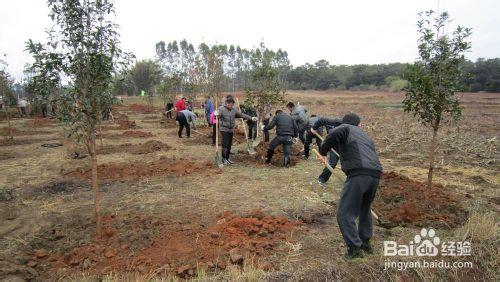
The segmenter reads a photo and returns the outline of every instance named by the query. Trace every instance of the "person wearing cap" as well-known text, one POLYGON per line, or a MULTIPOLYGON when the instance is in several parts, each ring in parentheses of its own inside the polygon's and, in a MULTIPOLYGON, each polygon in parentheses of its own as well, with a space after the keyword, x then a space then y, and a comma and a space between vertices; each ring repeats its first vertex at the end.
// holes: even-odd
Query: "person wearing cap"
POLYGON ((235 163, 230 159, 233 136, 237 118, 242 118, 248 120, 257 121, 257 117, 252 117, 243 113, 242 113, 234 108, 235 101, 232 96, 228 96, 225 101, 223 106, 220 106, 214 114, 218 119, 219 130, 221 134, 222 138, 222 161, 224 165, 229 165, 235 163))
MULTIPOLYGON (((370 137, 359 127, 360 119, 358 115, 351 113, 344 116, 342 120, 342 124, 336 127, 325 139, 319 151, 322 156, 326 156, 333 148, 340 155, 340 159, 342 171, 347 175, 337 208, 337 221, 348 250, 345 258, 350 259, 363 257, 363 253, 372 253, 373 251, 370 241, 373 235, 373 229, 371 211, 371 205, 375 196, 382 172, 382 167, 377 155, 374 143, 370 137), (358 225, 355 224, 358 218, 358 225)), ((326 163, 325 158, 320 158, 322 162, 326 163)), ((336 155, 329 156, 336 158, 336 155)))

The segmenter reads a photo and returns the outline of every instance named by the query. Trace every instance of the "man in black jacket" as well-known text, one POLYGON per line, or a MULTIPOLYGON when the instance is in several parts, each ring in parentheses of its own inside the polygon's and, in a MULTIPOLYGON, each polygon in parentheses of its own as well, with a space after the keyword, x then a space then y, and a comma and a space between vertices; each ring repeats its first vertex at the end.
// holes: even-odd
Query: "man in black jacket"
MULTIPOLYGON (((320 133, 320 130, 326 129, 327 134, 330 134, 334 128, 342 124, 342 119, 337 118, 333 118, 321 117, 316 120, 311 126, 311 130, 307 133, 312 135, 317 136, 316 133, 320 133)), ((318 178, 318 182, 320 186, 325 186, 327 181, 329 180, 332 174, 329 169, 325 167, 322 172, 318 178)), ((335 167, 337 163, 337 157, 334 152, 330 151, 328 154, 328 159, 330 166, 335 167)), ((309 148, 305 144, 305 148, 306 158, 309 154, 309 148)), ((318 147, 322 147, 319 144, 318 147)), ((308 140, 306 137, 306 142, 308 140)))
POLYGON ((290 115, 282 112, 281 110, 277 110, 274 117, 268 126, 263 125, 261 130, 267 131, 272 129, 276 126, 276 136, 271 142, 268 147, 266 158, 266 164, 270 164, 275 148, 279 145, 283 145, 284 159, 284 166, 289 168, 290 162, 290 155, 291 151, 292 139, 298 136, 298 128, 296 123, 290 115))
POLYGON ((372 248, 370 243, 370 239, 373 235, 373 230, 371 214, 371 205, 376 193, 382 171, 382 167, 379 161, 375 148, 374 143, 368 135, 358 127, 361 119, 355 114, 348 114, 342 118, 342 125, 336 127, 325 139, 320 149, 320 155, 325 156, 333 149, 339 153, 342 169, 347 176, 339 201, 337 213, 337 219, 341 233, 348 248, 346 257, 350 259, 354 258, 363 257, 363 251, 367 253, 372 253, 372 248), (359 218, 359 225, 356 227, 356 219, 359 218))

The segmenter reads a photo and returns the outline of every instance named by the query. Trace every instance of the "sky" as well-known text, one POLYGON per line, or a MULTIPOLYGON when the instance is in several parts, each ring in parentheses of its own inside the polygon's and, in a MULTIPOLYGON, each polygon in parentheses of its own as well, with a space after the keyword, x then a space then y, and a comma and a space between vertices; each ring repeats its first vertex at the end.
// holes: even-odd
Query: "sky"
MULTIPOLYGON (((253 48, 263 41, 267 47, 274 49, 281 48, 287 51, 294 66, 326 59, 332 64, 368 64, 413 61, 417 55, 417 44, 416 23, 419 11, 432 9, 438 11, 447 10, 456 24, 473 28, 471 52, 466 55, 470 59, 500 57, 500 1, 496 0, 313 0, 304 1, 284 0, 143 0, 115 0, 117 16, 116 21, 120 26, 122 48, 135 54, 138 59, 154 58, 155 44, 162 40, 166 42, 185 39, 197 46, 201 42, 239 45, 245 48, 253 48)), ((22 77, 22 72, 25 64, 31 62, 30 55, 24 52, 26 41, 31 38, 35 41, 44 41, 46 37, 45 30, 51 25, 45 0, 23 0, 9 1, 3 0, 0 16, 0 56, 5 53, 9 73, 19 81, 22 77)))

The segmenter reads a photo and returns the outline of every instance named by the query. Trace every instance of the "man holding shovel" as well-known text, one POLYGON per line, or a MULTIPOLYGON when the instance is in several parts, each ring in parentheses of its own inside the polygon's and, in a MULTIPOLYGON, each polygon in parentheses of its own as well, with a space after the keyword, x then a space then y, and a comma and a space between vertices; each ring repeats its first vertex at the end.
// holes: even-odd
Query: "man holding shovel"
POLYGON ((222 161, 223 165, 227 165, 234 164, 230 159, 231 149, 233 137, 233 133, 237 118, 242 118, 246 120, 250 120, 257 121, 257 117, 252 117, 240 112, 234 108, 235 101, 232 96, 228 96, 223 106, 222 106, 216 111, 214 113, 218 120, 218 124, 219 130, 222 136, 222 161))
POLYGON ((276 147, 282 144, 284 155, 284 166, 289 168, 290 162, 290 157, 292 142, 293 144, 292 140, 298 136, 298 127, 296 123, 293 118, 289 115, 280 110, 277 110, 274 117, 270 123, 270 124, 266 126, 262 125, 262 131, 268 131, 276 127, 276 135, 269 145, 268 148, 265 162, 268 164, 270 163, 276 147))
MULTIPOLYGON (((363 252, 368 253, 373 252, 370 240, 373 235, 373 230, 371 210, 371 205, 376 193, 382 171, 382 167, 378 158, 375 148, 374 143, 368 135, 358 127, 361 119, 356 114, 352 113, 344 116, 342 120, 342 124, 334 129, 325 139, 320 149, 320 155, 325 156, 333 149, 337 152, 340 157, 342 169, 347 176, 339 201, 337 213, 337 219, 340 230, 348 248, 346 258, 350 259, 363 257, 363 252), (356 221, 359 217, 359 223, 356 227, 356 221)), ((326 164, 324 156, 321 161, 326 164)))

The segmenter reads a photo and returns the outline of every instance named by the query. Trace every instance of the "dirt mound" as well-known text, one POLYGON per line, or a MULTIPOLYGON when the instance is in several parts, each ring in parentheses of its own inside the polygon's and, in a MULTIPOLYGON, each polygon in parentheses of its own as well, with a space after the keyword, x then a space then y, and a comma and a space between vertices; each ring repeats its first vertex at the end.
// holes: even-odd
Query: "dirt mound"
POLYGON ((142 104, 131 104, 129 107, 130 110, 136 113, 146 114, 148 113, 152 113, 160 110, 159 109, 159 108, 152 107, 148 105, 142 104))
POLYGON ((44 127, 51 126, 55 124, 55 120, 54 119, 39 117, 35 117, 37 118, 32 119, 27 122, 27 125, 29 125, 33 127, 44 127))
POLYGON ((126 131, 124 132, 123 132, 122 136, 126 137, 139 138, 147 138, 155 136, 152 133, 143 131, 126 131))
POLYGON ((114 121, 118 124, 117 130, 118 129, 122 130, 133 129, 137 127, 135 121, 133 121, 129 120, 128 116, 124 114, 118 114, 118 115, 114 117, 114 121))
POLYGON ((150 140, 146 142, 138 144, 131 144, 129 143, 117 145, 108 145, 98 148, 98 154, 111 154, 125 152, 132 154, 147 154, 159 151, 166 150, 172 148, 166 144, 156 140, 150 140))
POLYGON ((393 172, 389 172, 382 175, 376 198, 373 205, 375 210, 380 214, 383 219, 405 226, 450 228, 461 225, 467 220, 468 213, 462 206, 460 197, 447 189, 440 185, 435 185, 429 190, 425 184, 408 178, 393 172))
MULTIPOLYGON (((253 155, 249 155, 246 151, 239 151, 234 155, 234 159, 239 162, 247 163, 252 164, 259 164, 264 165, 264 161, 267 154, 267 149, 268 145, 261 142, 258 146, 254 148, 257 153, 253 155)), ((275 150, 271 163, 273 165, 279 167, 283 167, 283 161, 284 157, 283 152, 283 146, 278 146, 275 150)), ((291 162, 290 166, 293 166, 303 159, 297 157, 301 151, 302 147, 301 143, 299 144, 293 144, 291 148, 291 162)))
POLYGON ((80 223, 85 226, 67 229, 62 226, 58 229, 51 228, 37 237, 32 245, 33 251, 29 252, 26 262, 36 266, 38 271, 47 275, 67 271, 63 274, 76 274, 82 271, 95 274, 135 272, 144 273, 166 273, 186 277, 194 276, 198 267, 206 270, 223 269, 229 264, 243 264, 248 258, 257 267, 269 270, 276 267, 265 259, 282 251, 278 247, 280 242, 291 241, 291 232, 298 228, 301 223, 280 216, 274 217, 265 215, 260 211, 255 211, 251 217, 239 217, 226 210, 219 221, 206 225, 194 219, 184 223, 170 221, 156 216, 128 214, 120 217, 108 216, 104 218, 103 234, 99 237, 94 237, 90 242, 84 243, 79 240, 65 240, 65 230, 72 232, 89 233, 89 219, 80 223), (45 249, 61 251, 50 253, 45 249))
MULTIPOLYGON (((53 133, 49 131, 29 130, 20 130, 16 128, 12 127, 10 130, 10 133, 14 136, 24 136, 39 135, 50 134, 53 133)), ((0 136, 9 136, 9 128, 7 127, 4 127, 0 128, 0 136)))
MULTIPOLYGON (((133 181, 138 180, 144 177, 165 176, 183 176, 197 173, 201 173, 205 175, 219 174, 222 173, 220 169, 215 166, 212 162, 198 162, 186 159, 176 159, 160 158, 160 160, 149 163, 142 162, 128 163, 113 163, 103 164, 98 166, 99 178, 106 181, 133 181)), ((91 173, 91 169, 87 170, 77 170, 66 175, 71 178, 86 179, 90 179, 91 173)))
POLYGON ((21 139, 17 138, 11 139, 13 140, 9 139, 3 138, 5 139, 0 139, 0 146, 6 146, 25 145, 32 144, 50 140, 52 140, 53 139, 41 138, 21 139))

